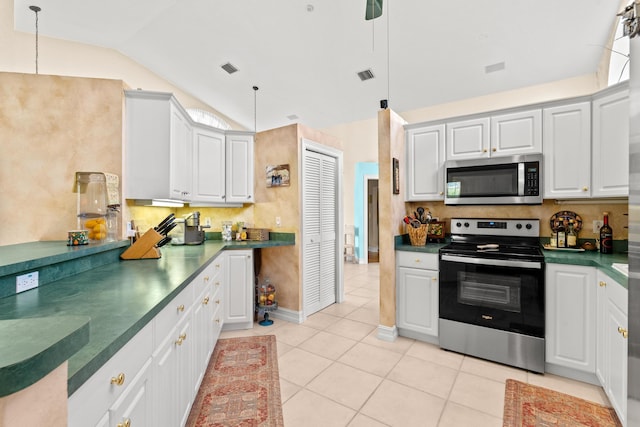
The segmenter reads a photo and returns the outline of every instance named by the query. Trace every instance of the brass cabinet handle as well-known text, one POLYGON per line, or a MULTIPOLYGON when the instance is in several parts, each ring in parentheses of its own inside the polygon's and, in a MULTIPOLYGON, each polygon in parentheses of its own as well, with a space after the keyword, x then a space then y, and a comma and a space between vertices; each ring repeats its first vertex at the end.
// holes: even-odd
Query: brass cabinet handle
POLYGON ((603 281, 600 281, 599 284, 600 287, 606 287, 607 285, 607 283, 603 281))
POLYGON ((437 281, 437 277, 433 276, 435 277, 432 277, 432 281, 435 281, 433 282, 437 281))
POLYGON ((440 190, 439 195, 443 195, 444 193, 445 192, 441 191, 440 190))
POLYGON ((422 261, 419 259, 420 258, 416 259, 415 260, 416 263, 420 263, 422 261))
POLYGON ((493 148, 492 151, 495 152, 498 150, 495 148, 493 148))
POLYGON ((214 302, 217 304, 220 304, 220 299, 218 299, 214 302))
POLYGON ((483 153, 486 153, 488 151, 485 147, 485 149, 483 149, 483 153))
POLYGON ((215 264, 215 268, 220 268, 220 264, 215 264))
POLYGON ((205 276, 204 279, 205 282, 208 282, 210 280, 209 276, 205 276))
POLYGON ((179 312, 183 312, 185 308, 184 304, 182 304, 178 306, 177 309, 179 312))
POLYGON ((216 281, 215 284, 217 286, 221 285, 220 284, 220 281, 216 281))
POLYGON ((120 423, 117 424, 117 427, 130 427, 131 425, 131 420, 127 418, 124 422, 120 423))
POLYGON ((220 319, 218 318, 214 321, 219 324, 220 323, 220 319))
POLYGON ((204 298, 203 303, 204 305, 208 305, 209 301, 209 297, 208 296, 204 298))
POLYGON ((583 187, 582 190, 586 192, 587 190, 588 192, 588 187, 584 186, 586 187, 583 187))
POLYGON ((179 337, 177 341, 176 342, 177 345, 181 345, 186 339, 187 336, 186 333, 182 333, 184 334, 179 335, 179 337))
POLYGON ((628 333, 627 329, 624 328, 620 326, 617 329, 618 331, 625 339, 628 338, 628 333))
POLYGON ((119 373, 116 377, 112 377, 110 381, 111 384, 119 386, 123 385, 125 381, 125 374, 123 373, 119 373))

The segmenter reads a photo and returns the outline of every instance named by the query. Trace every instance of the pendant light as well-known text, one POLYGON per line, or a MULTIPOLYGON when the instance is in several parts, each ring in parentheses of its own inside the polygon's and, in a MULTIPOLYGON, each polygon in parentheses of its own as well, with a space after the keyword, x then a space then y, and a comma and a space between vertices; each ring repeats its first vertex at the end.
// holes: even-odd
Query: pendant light
POLYGON ((35 14, 35 74, 38 74, 38 37, 39 33, 38 24, 38 14, 41 10, 42 9, 38 6, 33 5, 29 6, 30 11, 31 9, 35 14))

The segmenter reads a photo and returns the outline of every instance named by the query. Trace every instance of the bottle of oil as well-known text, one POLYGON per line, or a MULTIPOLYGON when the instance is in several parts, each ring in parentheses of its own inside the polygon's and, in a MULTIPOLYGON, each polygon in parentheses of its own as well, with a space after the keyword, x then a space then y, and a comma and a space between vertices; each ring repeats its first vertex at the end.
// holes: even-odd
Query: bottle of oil
POLYGON ((566 239, 567 247, 570 248, 577 248, 577 232, 575 231, 575 227, 574 220, 570 220, 569 223, 569 229, 567 233, 566 239))
POLYGON ((608 212, 604 212, 603 226, 600 229, 600 253, 605 254, 609 254, 613 253, 613 232, 612 228, 609 224, 608 217, 608 212))

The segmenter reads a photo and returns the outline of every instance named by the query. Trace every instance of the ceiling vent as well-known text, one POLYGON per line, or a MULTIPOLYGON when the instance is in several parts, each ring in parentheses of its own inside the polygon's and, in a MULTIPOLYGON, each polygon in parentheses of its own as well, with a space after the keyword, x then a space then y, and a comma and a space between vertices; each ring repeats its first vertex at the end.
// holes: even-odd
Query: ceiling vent
POLYGON ((297 115, 293 114, 292 115, 288 115, 287 117, 290 121, 294 121, 300 118, 297 115))
POLYGON ((357 74, 361 81, 365 81, 371 79, 375 77, 371 69, 369 69, 362 71, 357 73, 357 74))
POLYGON ((494 63, 496 64, 487 65, 485 68, 485 73, 488 74, 494 72, 500 71, 505 69, 505 62, 503 61, 504 62, 494 63))
POLYGON ((238 67, 237 69, 235 66, 228 62, 220 67, 227 72, 227 73, 232 74, 238 71, 238 67))

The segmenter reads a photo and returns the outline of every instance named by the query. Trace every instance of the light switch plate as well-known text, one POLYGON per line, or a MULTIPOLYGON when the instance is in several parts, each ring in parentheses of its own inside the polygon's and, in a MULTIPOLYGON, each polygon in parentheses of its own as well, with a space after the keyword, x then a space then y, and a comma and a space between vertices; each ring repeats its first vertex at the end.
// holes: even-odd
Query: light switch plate
POLYGON ((38 283, 39 275, 38 271, 33 272, 22 275, 16 277, 16 293, 24 292, 25 291, 38 287, 38 283))
POLYGON ((603 224, 603 220, 593 220, 593 233, 599 233, 600 229, 601 228, 603 224))

